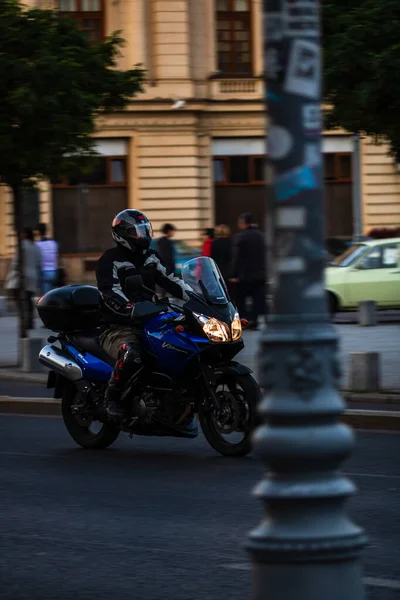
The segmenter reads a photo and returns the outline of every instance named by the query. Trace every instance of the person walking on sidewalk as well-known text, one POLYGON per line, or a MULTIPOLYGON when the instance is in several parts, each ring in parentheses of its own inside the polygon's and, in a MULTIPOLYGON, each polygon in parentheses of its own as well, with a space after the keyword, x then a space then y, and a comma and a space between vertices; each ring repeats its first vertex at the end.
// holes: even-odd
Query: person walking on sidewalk
POLYGON ((34 329, 34 306, 33 297, 40 289, 41 257, 40 251, 34 243, 33 231, 28 228, 24 228, 22 235, 22 246, 24 266, 24 274, 25 298, 21 298, 19 270, 18 269, 18 256, 16 251, 11 263, 5 284, 5 289, 11 293, 19 311, 21 313, 21 305, 24 301, 27 321, 27 329, 34 329))
POLYGON ((212 245, 211 250, 211 257, 216 263, 227 285, 231 297, 234 301, 234 285, 229 281, 232 258, 232 244, 230 228, 226 225, 222 224, 215 227, 215 240, 212 245))
POLYGON ((207 228, 204 233, 205 237, 203 244, 202 251, 202 256, 209 257, 211 256, 211 251, 214 240, 214 228, 207 228))
POLYGON ((35 232, 38 238, 36 244, 40 251, 41 257, 41 288, 42 294, 46 293, 57 286, 58 270, 58 245, 56 241, 50 238, 46 237, 47 227, 45 223, 39 223, 36 227, 35 232))
POLYGON ((168 274, 175 274, 175 250, 174 243, 172 240, 175 234, 176 229, 175 226, 169 223, 165 223, 162 228, 161 231, 163 235, 158 239, 157 244, 157 251, 159 255, 167 269, 168 274))
POLYGON ((264 235, 257 229, 252 214, 246 213, 239 217, 238 224, 240 231, 235 236, 233 242, 233 253, 231 273, 232 277, 231 282, 237 283, 236 296, 236 301, 240 316, 248 319, 250 329, 257 329, 259 315, 266 315, 266 281, 267 277, 266 258, 266 246, 264 235), (247 299, 251 300, 251 310, 247 310, 247 299))

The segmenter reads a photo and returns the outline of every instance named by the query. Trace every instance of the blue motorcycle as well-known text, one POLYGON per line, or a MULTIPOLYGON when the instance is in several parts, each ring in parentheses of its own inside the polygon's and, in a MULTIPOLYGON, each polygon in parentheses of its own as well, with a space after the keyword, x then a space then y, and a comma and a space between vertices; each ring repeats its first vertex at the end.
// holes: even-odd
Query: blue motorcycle
MULTIPOLYGON (((115 362, 100 348, 99 341, 101 326, 100 295, 96 287, 70 285, 50 291, 38 301, 38 312, 45 326, 58 334, 50 337, 46 346, 40 352, 39 361, 50 369, 47 386, 54 389, 54 397, 62 400, 62 414, 66 428, 76 443, 86 448, 104 448, 110 446, 123 430, 131 435, 197 437, 198 427, 187 428, 182 426, 196 413, 206 439, 215 450, 226 456, 243 456, 251 452, 251 435, 257 423, 256 408, 260 398, 260 390, 249 369, 232 359, 244 346, 242 338, 242 323, 235 307, 231 301, 224 281, 213 259, 202 257, 188 261, 182 268, 182 278, 187 287, 189 300, 180 305, 169 300, 155 300, 160 313, 145 320, 143 324, 143 361, 145 368, 138 381, 129 381, 121 397, 125 410, 125 417, 119 424, 109 420, 104 410, 104 393, 115 362)), ((134 295, 143 284, 141 276, 133 276, 126 280, 126 293, 134 295)))

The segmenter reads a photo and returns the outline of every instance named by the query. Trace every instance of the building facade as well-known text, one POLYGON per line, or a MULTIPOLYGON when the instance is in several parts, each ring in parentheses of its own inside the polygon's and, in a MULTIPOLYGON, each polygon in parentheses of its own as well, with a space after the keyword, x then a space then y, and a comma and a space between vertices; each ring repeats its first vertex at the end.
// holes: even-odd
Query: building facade
MULTIPOLYGON (((146 91, 134 99, 123 112, 103 117, 98 122, 96 145, 99 156, 92 174, 73 173, 66 180, 41 184, 40 189, 25 199, 25 221, 28 226, 39 220, 49 223, 55 237, 59 241, 64 261, 73 280, 91 279, 95 259, 110 242, 110 220, 115 213, 126 207, 141 209, 151 218, 156 235, 164 222, 173 222, 177 226, 179 238, 194 246, 199 246, 203 229, 218 223, 226 223, 234 228, 238 215, 245 211, 252 211, 263 229, 268 219, 265 194, 265 149, 264 134, 266 123, 263 94, 262 0, 36 0, 35 5, 58 10, 74 19, 93 42, 119 29, 126 41, 120 63, 122 69, 140 63, 147 69, 146 91)), ((363 139, 361 145, 362 211, 364 234, 372 227, 400 224, 400 176, 385 146, 376 146, 371 140, 363 139)), ((352 136, 342 130, 323 134, 325 173, 326 237, 351 237, 353 228, 352 203, 352 136)), ((9 256, 13 246, 11 197, 3 187, 0 191, 0 256, 9 256)))

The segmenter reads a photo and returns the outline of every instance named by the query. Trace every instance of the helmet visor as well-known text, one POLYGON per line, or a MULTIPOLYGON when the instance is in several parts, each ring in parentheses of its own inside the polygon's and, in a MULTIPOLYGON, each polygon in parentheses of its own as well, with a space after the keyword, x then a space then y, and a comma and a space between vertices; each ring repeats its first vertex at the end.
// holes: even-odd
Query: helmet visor
POLYGON ((152 228, 151 223, 148 222, 140 224, 135 224, 130 226, 128 225, 126 229, 127 236, 133 239, 148 239, 153 237, 153 232, 152 228))

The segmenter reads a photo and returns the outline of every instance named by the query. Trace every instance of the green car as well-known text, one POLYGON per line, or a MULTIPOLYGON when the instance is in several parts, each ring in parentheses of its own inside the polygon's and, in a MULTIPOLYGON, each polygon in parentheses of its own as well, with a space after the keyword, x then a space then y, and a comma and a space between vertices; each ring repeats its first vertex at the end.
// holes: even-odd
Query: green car
POLYGON ((328 296, 329 309, 332 314, 340 310, 349 310, 357 308, 359 303, 363 301, 375 301, 378 308, 400 308, 400 238, 390 238, 364 242, 353 245, 333 261, 325 271, 325 283, 328 296))

